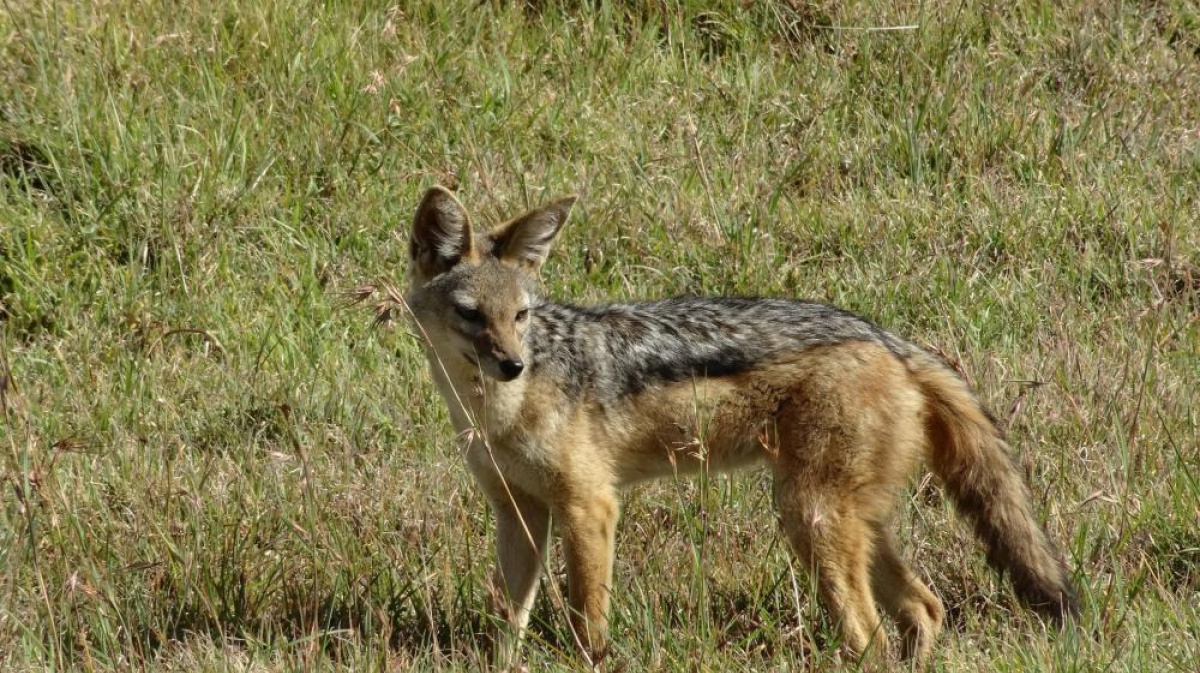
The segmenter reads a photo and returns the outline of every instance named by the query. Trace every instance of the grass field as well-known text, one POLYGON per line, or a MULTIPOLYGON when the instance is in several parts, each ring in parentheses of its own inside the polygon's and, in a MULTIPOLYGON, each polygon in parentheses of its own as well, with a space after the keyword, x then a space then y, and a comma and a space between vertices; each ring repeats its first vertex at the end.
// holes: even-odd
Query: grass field
MULTIPOLYGON (((495 220, 569 191, 583 196, 545 272, 548 293, 580 302, 698 292, 800 296, 844 305, 943 353, 959 365, 1007 427, 1047 522, 1081 584, 1086 613, 1077 629, 1049 634, 985 565, 981 551, 935 485, 915 477, 898 522, 907 555, 945 601, 950 616, 933 668, 948 671, 1196 671, 1200 644, 1200 6, 1185 0, 1099 1, 711 0, 484 2, 183 2, 3 0, 0 20, 0 670, 474 669, 480 665, 491 550, 487 507, 472 485, 412 334, 373 328, 369 310, 345 308, 344 291, 404 275, 406 228, 421 191, 434 182, 452 185, 481 220, 495 220)), ((612 670, 829 670, 842 667, 833 634, 776 531, 766 474, 645 485, 629 493, 618 544, 612 670)), ((577 669, 564 617, 551 597, 564 576, 556 553, 526 651, 529 670, 577 669)))

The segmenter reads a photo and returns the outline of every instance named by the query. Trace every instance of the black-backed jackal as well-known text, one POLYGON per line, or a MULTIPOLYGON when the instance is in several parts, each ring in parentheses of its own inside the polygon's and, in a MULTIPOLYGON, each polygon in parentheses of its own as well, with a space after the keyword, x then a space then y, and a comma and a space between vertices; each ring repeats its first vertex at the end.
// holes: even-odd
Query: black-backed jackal
POLYGON ((822 304, 780 299, 694 298, 583 307, 549 302, 539 297, 537 274, 576 199, 564 198, 488 231, 475 231, 454 195, 436 186, 425 195, 416 212, 410 242, 411 266, 406 301, 422 336, 431 369, 457 431, 469 438, 466 461, 494 510, 497 536, 496 614, 506 620, 497 654, 510 657, 530 612, 545 564, 552 521, 565 550, 571 627, 584 654, 595 662, 605 650, 619 489, 634 482, 681 473, 765 464, 774 475, 774 500, 782 528, 797 558, 813 573, 822 604, 840 627, 845 645, 858 653, 885 648, 876 603, 899 625, 902 656, 921 658, 928 653, 942 624, 943 605, 902 560, 889 525, 898 489, 922 455, 986 545, 989 561, 1011 576, 1016 591, 1031 607, 1058 621, 1078 611, 1066 567, 1034 516, 1029 493, 998 429, 963 380, 937 358, 854 314, 822 304))

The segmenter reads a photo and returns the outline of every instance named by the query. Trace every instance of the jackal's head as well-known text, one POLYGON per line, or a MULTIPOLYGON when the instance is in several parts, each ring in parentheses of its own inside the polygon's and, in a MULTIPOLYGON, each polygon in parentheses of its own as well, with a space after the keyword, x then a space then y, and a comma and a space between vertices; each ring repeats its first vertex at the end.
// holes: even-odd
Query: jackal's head
POLYGON ((445 188, 433 187, 424 196, 415 214, 410 241, 409 289, 405 299, 432 349, 447 367, 463 363, 498 381, 511 381, 523 373, 526 357, 524 340, 538 289, 537 276, 552 242, 567 219, 576 197, 565 197, 485 232, 474 232, 464 207, 445 188))

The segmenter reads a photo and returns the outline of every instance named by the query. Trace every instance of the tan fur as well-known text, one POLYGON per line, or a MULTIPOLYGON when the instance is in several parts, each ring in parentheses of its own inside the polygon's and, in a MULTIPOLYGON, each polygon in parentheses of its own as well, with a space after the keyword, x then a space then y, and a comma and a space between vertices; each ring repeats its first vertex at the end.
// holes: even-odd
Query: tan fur
POLYGON ((823 602, 843 628, 847 646, 857 653, 885 647, 874 605, 876 597, 902 628, 904 653, 913 657, 927 653, 941 625, 942 605, 900 559, 886 530, 896 496, 924 442, 924 399, 905 367, 885 350, 865 343, 812 349, 744 375, 688 383, 648 392, 607 413, 587 406, 565 415, 568 406, 532 381, 514 418, 505 396, 490 397, 473 378, 458 380, 456 388, 480 391, 470 397, 474 418, 498 420, 497 424, 482 422, 468 452, 469 465, 499 513, 500 581, 510 600, 502 610, 518 630, 526 624, 533 582, 544 554, 545 515, 552 512, 564 542, 574 626, 584 646, 595 656, 602 654, 606 637, 618 488, 640 480, 707 469, 721 471, 766 462, 776 476, 775 498, 784 531, 800 559, 815 573, 823 602), (512 519, 518 507, 524 511, 537 547, 512 519))
MULTIPOLYGON (((845 645, 854 653, 882 654, 888 647, 875 603, 898 625, 902 656, 922 659, 930 652, 945 614, 941 602, 902 560, 889 527, 899 490, 923 453, 974 522, 1000 565, 1013 571, 1020 592, 1052 609, 1071 606, 1065 571, 1033 517, 1023 483, 1007 461, 1005 443, 960 379, 926 353, 900 356, 877 343, 861 340, 797 349, 729 375, 648 386, 613 403, 601 404, 587 394, 567 396, 562 381, 532 373, 502 382, 462 350, 520 353, 521 326, 498 318, 471 345, 433 306, 413 311, 423 333, 436 384, 449 405, 456 430, 468 439, 467 463, 495 512, 497 538, 496 613, 510 625, 499 634, 498 662, 510 662, 533 603, 545 563, 552 524, 562 538, 568 577, 570 620, 579 645, 594 663, 605 655, 619 489, 640 480, 764 464, 774 475, 774 500, 783 531, 800 562, 813 574, 821 601, 841 629, 845 645)), ((488 286, 488 254, 529 273, 537 270, 573 199, 563 200, 511 222, 472 242, 470 226, 450 195, 432 190, 419 210, 416 226, 432 230, 433 241, 461 257, 452 263, 480 269, 478 296, 495 316, 516 316, 522 300, 515 284, 488 286)), ((414 241, 414 287, 418 290, 446 260, 425 254, 432 244, 414 241)))

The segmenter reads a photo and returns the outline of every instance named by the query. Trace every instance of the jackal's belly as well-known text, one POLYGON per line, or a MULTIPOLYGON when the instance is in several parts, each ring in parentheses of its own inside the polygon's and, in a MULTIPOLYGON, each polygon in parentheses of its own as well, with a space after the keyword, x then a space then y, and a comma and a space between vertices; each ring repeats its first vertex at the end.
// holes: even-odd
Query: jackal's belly
POLYGON ((599 433, 613 449, 618 480, 623 484, 667 476, 692 474, 703 470, 728 471, 761 461, 766 455, 768 434, 778 409, 779 395, 766 387, 757 386, 752 378, 739 376, 696 380, 648 391, 601 415, 599 433))

